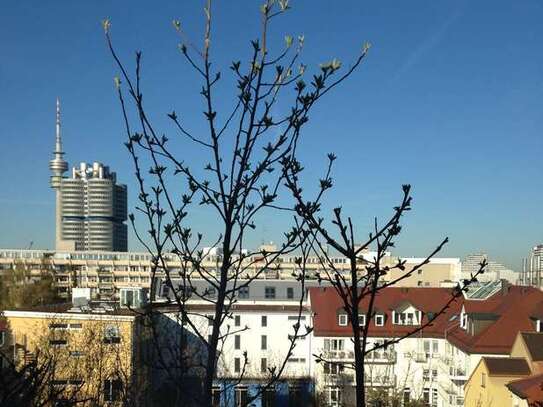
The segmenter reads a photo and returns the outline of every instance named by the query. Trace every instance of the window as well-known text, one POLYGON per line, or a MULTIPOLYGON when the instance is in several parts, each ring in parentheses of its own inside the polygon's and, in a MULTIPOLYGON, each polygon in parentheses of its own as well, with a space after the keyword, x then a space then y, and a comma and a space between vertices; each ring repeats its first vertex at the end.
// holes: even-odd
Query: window
POLYGON ((269 388, 264 391, 262 399, 262 407, 274 407, 275 405, 275 399, 276 397, 274 388, 269 388))
POLYGON ((208 326, 212 326, 213 324, 213 316, 211 315, 206 315, 206 317, 208 321, 208 326))
POLYGON ((5 331, 0 331, 0 347, 4 346, 5 342, 5 336, 6 338, 5 331))
POLYGON ((66 323, 51 323, 49 326, 51 330, 55 330, 59 329, 60 330, 64 330, 68 328, 68 324, 66 323))
POLYGON ((239 291, 238 291, 240 300, 241 299, 248 299, 249 297, 249 287, 247 286, 243 286, 245 287, 240 287, 239 291))
POLYGON ((347 326, 348 320, 347 315, 345 314, 339 314, 338 317, 338 324, 341 326, 347 326))
POLYGON ((212 389, 212 406, 215 407, 220 407, 221 390, 219 386, 214 386, 212 389))
POLYGON ((120 332, 118 327, 114 325, 109 325, 105 327, 104 336, 104 343, 109 344, 116 344, 120 343, 120 332))
POLYGON ((50 345, 57 346, 65 346, 67 344, 67 340, 65 339, 52 339, 49 341, 50 345))
POLYGON ((234 371, 235 373, 239 373, 241 369, 240 362, 240 358, 235 358, 234 361, 234 371))
POLYGON ((288 392, 289 401, 288 406, 291 407, 298 407, 303 405, 302 387, 298 386, 294 386, 290 385, 289 388, 289 394, 288 392))
POLYGON ((410 388, 404 388, 403 393, 403 401, 404 405, 409 403, 410 401, 410 388))
POLYGON ((211 286, 208 287, 208 293, 210 297, 215 297, 216 295, 216 291, 215 287, 211 285, 211 286))
POLYGON ((107 401, 111 402, 119 400, 122 387, 122 383, 121 381, 117 379, 112 379, 114 380, 105 380, 104 383, 104 400, 107 401))
POLYGON ((437 407, 438 403, 438 393, 437 389, 433 388, 432 391, 432 407, 437 407))
POLYGON ((429 369, 423 369, 423 380, 428 381, 430 377, 430 373, 429 369))
POLYGON ((293 287, 287 287, 287 299, 293 299, 294 297, 294 291, 293 287))
POLYGON ((241 325, 240 319, 240 315, 236 315, 234 318, 235 322, 235 326, 238 327, 241 325))
POLYGON ((236 387, 235 392, 235 406, 238 407, 244 407, 247 405, 248 399, 248 395, 247 388, 245 387, 236 387))
POLYGON ((541 320, 537 320, 536 323, 536 332, 543 332, 543 328, 542 324, 543 325, 541 320))
POLYGON ((77 350, 70 352, 70 356, 73 357, 77 358, 82 357, 85 355, 85 352, 77 350))
POLYGON ((267 371, 267 359, 265 358, 261 358, 261 373, 266 373, 267 371))
POLYGON ((360 315, 359 316, 359 326, 365 326, 366 322, 366 315, 364 314, 360 315))
POLYGON ((432 340, 432 353, 438 353, 439 351, 439 341, 437 340, 432 340))
POLYGON ((341 364, 336 363, 324 362, 323 369, 324 374, 329 375, 336 375, 341 374, 344 370, 344 366, 341 364))
POLYGON ((74 330, 81 330, 82 328, 82 324, 80 323, 72 323, 69 325, 69 329, 74 330))
POLYGON ((429 405, 430 401, 430 389, 426 388, 424 388, 423 391, 423 400, 425 405, 429 405))
POLYGON ((344 340, 342 339, 325 339, 324 342, 324 349, 328 351, 342 351, 344 347, 344 340))
POLYGON ((275 299, 276 297, 276 291, 275 287, 270 286, 266 286, 268 287, 265 287, 265 298, 268 299, 275 299))
POLYGON ((485 388, 486 386, 486 375, 487 374, 483 373, 481 375, 481 387, 485 388))
POLYGON ((379 314, 375 316, 375 325, 378 326, 383 326, 384 324, 384 315, 380 314, 379 314))
POLYGON ((238 350, 240 349, 240 335, 235 335, 235 349, 238 350))
POLYGON ((263 327, 267 327, 267 316, 262 316, 261 319, 261 326, 263 327))
POLYGON ((328 389, 328 395, 330 406, 337 407, 341 406, 342 404, 342 393, 339 387, 331 387, 329 388, 328 389))
POLYGON ((267 350, 267 337, 266 335, 262 335, 261 338, 261 350, 267 350))

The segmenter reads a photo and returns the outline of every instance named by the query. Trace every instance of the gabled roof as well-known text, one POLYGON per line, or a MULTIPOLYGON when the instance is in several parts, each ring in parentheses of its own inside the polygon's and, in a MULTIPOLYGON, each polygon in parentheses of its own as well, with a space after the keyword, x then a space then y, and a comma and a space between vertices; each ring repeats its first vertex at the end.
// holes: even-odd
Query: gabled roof
POLYGON ((527 362, 524 358, 483 357, 482 360, 486 366, 490 376, 526 376, 531 374, 529 366, 527 362))
POLYGON ((536 362, 543 361, 543 333, 531 332, 522 332, 521 334, 522 338, 533 361, 536 362))
POLYGON ((527 401, 530 403, 539 402, 543 401, 543 374, 539 374, 537 375, 533 375, 527 378, 514 381, 511 382, 506 385, 511 392, 520 398, 527 401))
MULTIPOLYGON (((447 288, 421 287, 411 288, 388 287, 380 291, 375 298, 375 309, 390 314, 394 306, 406 302, 423 312, 423 323, 428 321, 427 313, 435 312, 442 308, 451 297, 453 289, 447 288)), ((350 326, 338 326, 336 310, 343 306, 342 300, 332 287, 327 288, 309 288, 309 295, 314 316, 314 335, 319 336, 353 336, 350 326)), ((446 328, 450 326, 449 318, 459 313, 463 298, 459 299, 451 304, 444 314, 439 317, 419 335, 430 337, 443 337, 446 328)), ((377 326, 371 322, 369 326, 368 336, 376 337, 397 337, 412 331, 414 326, 394 325, 391 317, 385 319, 383 326, 377 326)), ((359 308, 367 311, 369 304, 369 296, 361 301, 359 308)))
POLYGON ((401 312, 410 307, 418 308, 412 304, 409 300, 405 299, 402 299, 397 302, 398 303, 392 304, 390 309, 399 312, 401 312))
POLYGON ((533 287, 507 286, 486 300, 464 300, 464 307, 467 314, 492 314, 498 317, 474 336, 458 326, 448 331, 447 336, 448 341, 465 352, 471 354, 499 354, 508 355, 515 340, 517 333, 521 331, 534 332, 534 326, 531 317, 537 310, 543 300, 543 292, 533 287))

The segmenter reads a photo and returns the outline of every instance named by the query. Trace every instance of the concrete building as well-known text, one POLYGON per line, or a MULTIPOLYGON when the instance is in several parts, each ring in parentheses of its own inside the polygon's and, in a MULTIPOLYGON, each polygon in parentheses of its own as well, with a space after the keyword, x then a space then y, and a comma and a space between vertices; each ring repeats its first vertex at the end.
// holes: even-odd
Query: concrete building
POLYGON ((55 190, 56 198, 56 213, 55 217, 56 237, 56 250, 101 251, 127 251, 127 245, 127 190, 126 185, 117 184, 115 173, 109 171, 108 167, 98 162, 91 164, 83 163, 72 169, 71 177, 64 177, 69 165, 64 159, 64 153, 62 149, 60 114, 60 105, 57 98, 56 129, 56 137, 54 157, 49 164, 51 172, 50 185, 55 190))
POLYGON ((543 289, 543 244, 533 246, 529 256, 523 260, 522 271, 522 276, 521 280, 523 285, 531 286, 543 289))
MULTIPOLYGON (((32 275, 39 277, 44 267, 54 272, 59 293, 68 298, 71 287, 91 287, 93 298, 99 297, 103 299, 117 298, 120 288, 136 286, 150 288, 152 264, 150 254, 142 252, 89 251, 0 249, 0 272, 7 272, 18 267, 23 267, 30 271, 32 275)), ((442 287, 452 287, 458 279, 460 264, 459 259, 434 258, 422 270, 399 282, 397 286, 442 287)), ((296 255, 281 256, 272 264, 266 264, 258 252, 246 258, 247 265, 244 272, 251 276, 260 271, 259 280, 292 280, 292 272, 296 267, 296 255)), ((183 264, 177 255, 169 254, 164 257, 173 280, 183 264)), ((309 258, 307 262, 307 277, 314 280, 315 272, 323 272, 318 258, 309 258)), ((220 259, 220 254, 210 252, 203 260, 203 266, 210 270, 217 269, 220 259)), ((341 256, 332 256, 335 268, 346 273, 350 267, 348 259, 341 256)), ((383 261, 383 265, 396 264, 398 259, 388 255, 383 261)), ((419 259, 406 259, 406 272, 413 267, 419 259)), ((384 279, 389 281, 397 275, 393 271, 384 279)), ((163 277, 163 270, 159 269, 154 277, 163 277)))
POLYGON ((471 254, 465 257, 462 263, 462 278, 469 279, 471 274, 475 274, 480 267, 480 263, 484 260, 486 260, 487 264, 484 274, 479 275, 478 280, 482 282, 486 282, 502 280, 506 280, 512 284, 518 284, 521 276, 521 273, 516 272, 495 261, 489 259, 488 255, 484 253, 480 253, 476 254, 471 254))

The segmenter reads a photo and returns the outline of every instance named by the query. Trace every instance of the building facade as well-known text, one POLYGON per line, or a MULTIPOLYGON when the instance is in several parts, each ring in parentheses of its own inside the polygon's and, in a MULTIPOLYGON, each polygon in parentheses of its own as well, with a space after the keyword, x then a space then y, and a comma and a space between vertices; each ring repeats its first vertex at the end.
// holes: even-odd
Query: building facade
MULTIPOLYGON (((7 272, 18 267, 23 267, 39 278, 45 264, 54 273, 57 287, 61 295, 69 298, 69 290, 74 286, 91 288, 93 298, 97 297, 105 299, 118 296, 120 288, 135 286, 150 288, 151 284, 152 269, 151 254, 142 252, 86 251, 0 249, 0 272, 7 272)), ((418 272, 399 282, 397 286, 440 287, 455 286, 460 274, 460 261, 456 258, 434 258, 418 272)), ((292 280, 294 288, 298 285, 292 277, 292 272, 297 268, 295 255, 280 256, 271 264, 266 263, 257 252, 246 258, 245 274, 252 276, 258 273, 258 280, 292 280)), ((184 263, 175 254, 165 254, 166 265, 173 279, 179 275, 179 271, 184 263)), ((308 258, 306 266, 307 270, 306 274, 309 280, 314 279, 317 272, 322 272, 322 266, 318 258, 308 258)), ((220 255, 211 253, 203 258, 203 266, 210 270, 218 269, 220 255)), ((332 256, 335 267, 342 272, 348 272, 350 268, 348 259, 341 256, 332 256)), ((396 264, 398 257, 388 256, 381 261, 384 266, 396 264)), ((406 262, 406 270, 415 266, 419 259, 408 258, 406 262)), ((153 277, 159 278, 164 276, 163 270, 157 268, 153 277)), ((393 270, 387 277, 391 281, 396 275, 393 270)))
POLYGON ((98 162, 91 164, 83 163, 72 169, 71 177, 64 177, 69 164, 63 159, 64 153, 62 149, 60 117, 60 106, 57 98, 56 138, 54 156, 49 165, 51 172, 50 185, 55 190, 56 198, 56 250, 96 251, 127 251, 127 245, 127 190, 126 185, 118 184, 115 173, 110 171, 108 167, 98 162))
POLYGON ((528 257, 523 260, 522 271, 522 276, 521 280, 523 285, 531 286, 543 289, 543 245, 540 244, 533 247, 528 257))

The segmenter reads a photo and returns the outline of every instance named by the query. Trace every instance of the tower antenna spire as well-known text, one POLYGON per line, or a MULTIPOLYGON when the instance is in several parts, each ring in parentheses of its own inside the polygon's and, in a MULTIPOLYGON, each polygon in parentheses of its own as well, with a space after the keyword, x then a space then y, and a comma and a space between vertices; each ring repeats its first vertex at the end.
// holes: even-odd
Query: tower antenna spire
POLYGON ((60 118, 60 101, 58 97, 57 96, 56 103, 56 138, 55 149, 55 153, 62 153, 61 133, 60 130, 61 125, 60 118))

